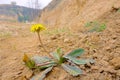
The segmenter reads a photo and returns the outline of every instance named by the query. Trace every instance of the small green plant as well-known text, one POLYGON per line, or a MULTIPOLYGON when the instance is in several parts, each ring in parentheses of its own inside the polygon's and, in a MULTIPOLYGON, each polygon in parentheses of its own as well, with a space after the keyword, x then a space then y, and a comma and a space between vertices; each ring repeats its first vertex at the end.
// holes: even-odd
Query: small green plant
POLYGON ((11 33, 9 32, 0 32, 0 37, 10 37, 11 35, 11 33))
POLYGON ((79 57, 84 53, 84 49, 78 48, 80 49, 76 49, 72 51, 65 55, 64 54, 62 50, 60 49, 62 48, 58 48, 55 52, 50 53, 50 54, 52 57, 53 58, 46 57, 34 56, 30 58, 31 57, 28 57, 25 53, 24 56, 23 61, 24 61, 26 66, 27 66, 31 69, 37 69, 44 70, 41 75, 36 76, 35 74, 30 80, 42 80, 46 77, 47 73, 49 73, 52 69, 53 67, 58 66, 62 66, 64 70, 71 74, 73 76, 77 76, 83 73, 82 72, 82 71, 77 65, 85 64, 91 62, 89 63, 94 63, 94 60, 92 59, 85 59, 87 60, 83 59, 78 59, 78 57, 79 57))
POLYGON ((95 21, 93 22, 88 22, 84 25, 88 28, 89 28, 89 32, 95 32, 93 31, 99 32, 104 31, 106 29, 106 25, 104 23, 100 23, 95 21))
POLYGON ((44 31, 44 35, 45 34, 49 36, 59 34, 67 33, 68 34, 72 34, 69 29, 68 27, 64 27, 62 28, 58 28, 50 29, 46 31, 44 31))

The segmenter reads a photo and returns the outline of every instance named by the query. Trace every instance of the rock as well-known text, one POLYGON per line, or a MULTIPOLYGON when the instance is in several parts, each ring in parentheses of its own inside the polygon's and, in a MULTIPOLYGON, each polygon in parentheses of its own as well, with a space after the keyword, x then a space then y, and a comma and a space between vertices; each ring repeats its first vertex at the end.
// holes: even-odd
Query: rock
POLYGON ((103 59, 104 61, 108 61, 110 59, 106 56, 104 56, 103 59))
POLYGON ((110 60, 110 64, 114 66, 114 69, 120 69, 120 64, 119 60, 120 62, 120 57, 115 57, 117 58, 112 58, 114 59, 110 60))
POLYGON ((25 76, 27 79, 31 78, 33 74, 33 72, 32 71, 28 71, 25 76))
POLYGON ((114 70, 115 69, 111 66, 106 67, 108 68, 104 68, 104 71, 114 74, 118 73, 116 72, 118 71, 114 70))
POLYGON ((60 38, 62 36, 59 34, 57 34, 53 36, 49 39, 54 40, 60 38))
POLYGON ((87 68, 91 68, 91 64, 89 63, 88 63, 84 65, 86 69, 87 68))
POLYGON ((24 70, 24 69, 23 65, 22 68, 21 66, 19 70, 24 70))
POLYGON ((64 38, 64 43, 70 43, 71 42, 70 39, 66 38, 65 40, 64 38))
POLYGON ((100 65, 107 67, 109 64, 107 61, 101 60, 100 63, 100 65))
POLYGON ((120 55, 119 51, 117 54, 117 48, 115 53, 114 51, 114 55, 112 56, 117 57, 120 55))
POLYGON ((14 60, 15 60, 19 59, 16 57, 11 58, 14 60))
POLYGON ((40 53, 42 51, 39 50, 37 51, 36 52, 36 53, 40 53))
POLYGON ((27 79, 23 76, 22 75, 21 80, 29 80, 27 79))
POLYGON ((98 58, 98 53, 94 53, 93 56, 94 59, 98 58))
MULTIPOLYGON (((114 40, 118 38, 115 34, 113 37, 112 35, 112 39, 114 39, 114 40)), ((120 21, 120 20, 118 21, 119 23, 120 21)))
POLYGON ((114 74, 118 73, 116 72, 118 71, 114 70, 112 66, 107 66, 109 67, 104 68, 106 67, 101 67, 99 70, 100 73, 106 72, 114 74))
POLYGON ((50 43, 51 41, 52 40, 47 40, 47 43, 50 43))
POLYGON ((91 69, 94 70, 98 70, 100 68, 97 66, 91 66, 91 69))
POLYGON ((80 65, 80 68, 83 70, 85 70, 85 66, 84 65, 80 65))
POLYGON ((118 70, 117 73, 118 76, 120 76, 120 70, 118 70))
POLYGON ((22 74, 22 71, 20 71, 15 74, 18 75, 22 74))
POLYGON ((54 70, 59 71, 59 67, 54 67, 54 70))
POLYGON ((49 39, 53 40, 57 39, 57 36, 53 36, 49 39))

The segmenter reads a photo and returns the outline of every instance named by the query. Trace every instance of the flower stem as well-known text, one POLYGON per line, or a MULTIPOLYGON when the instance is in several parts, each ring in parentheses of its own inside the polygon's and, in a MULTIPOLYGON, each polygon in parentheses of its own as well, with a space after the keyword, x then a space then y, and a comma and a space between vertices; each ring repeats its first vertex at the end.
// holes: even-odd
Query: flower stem
POLYGON ((39 32, 37 32, 39 40, 39 41, 45 52, 49 52, 44 48, 41 38, 41 37, 39 32))
POLYGON ((45 52, 47 52, 47 54, 51 57, 50 53, 49 55, 48 52, 45 48, 42 42, 41 37, 39 32, 37 32, 39 40, 40 43, 45 52))

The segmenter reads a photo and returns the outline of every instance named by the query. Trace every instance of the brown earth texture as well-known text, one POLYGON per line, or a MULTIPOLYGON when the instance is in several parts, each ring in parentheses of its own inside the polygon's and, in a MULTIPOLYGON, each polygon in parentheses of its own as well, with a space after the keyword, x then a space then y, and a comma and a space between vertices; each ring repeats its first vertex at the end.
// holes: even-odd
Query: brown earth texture
MULTIPOLYGON (((65 53, 78 48, 83 48, 85 51, 84 55, 81 56, 81 58, 91 58, 95 60, 95 64, 78 65, 83 70, 84 74, 76 77, 74 77, 70 75, 60 67, 54 67, 54 69, 49 73, 45 79, 46 80, 120 80, 120 26, 120 1, 118 0, 58 0, 53 0, 44 10, 41 15, 40 19, 40 23, 44 23, 46 25, 47 29, 47 30, 42 32, 41 34, 44 45, 46 49, 50 52, 51 52, 55 51, 57 47, 61 47, 65 53), (88 27, 85 26, 87 22, 93 23, 97 22, 99 23, 103 23, 107 26, 101 31, 99 31, 95 29, 95 25, 88 27)), ((26 67, 23 62, 22 58, 25 52, 26 53, 30 55, 33 55, 48 56, 46 52, 43 50, 41 46, 39 46, 39 42, 36 34, 31 32, 30 31, 31 24, 18 23, 8 22, 0 22, 0 76, 0 80, 30 80, 30 78, 34 75, 34 72, 26 67)), ((97 24, 97 29, 99 26, 99 24, 97 24)), ((40 72, 35 74, 36 75, 40 73, 42 72, 40 72)))

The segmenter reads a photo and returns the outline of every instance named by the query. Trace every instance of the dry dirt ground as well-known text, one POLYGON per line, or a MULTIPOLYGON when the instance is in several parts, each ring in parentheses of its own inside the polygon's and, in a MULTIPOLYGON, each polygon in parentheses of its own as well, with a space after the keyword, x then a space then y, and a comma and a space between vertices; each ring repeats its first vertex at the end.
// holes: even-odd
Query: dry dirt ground
MULTIPOLYGON (((100 32, 88 32, 86 28, 82 30, 80 30, 80 26, 78 30, 79 31, 74 31, 74 29, 70 32, 69 28, 61 29, 57 29, 53 27, 52 28, 48 28, 47 31, 43 32, 42 34, 42 38, 45 46, 49 52, 53 52, 57 47, 61 47, 67 54, 67 52, 77 48, 84 48, 85 50, 85 54, 80 57, 87 58, 92 58, 96 61, 95 62, 94 64, 80 65, 79 67, 83 70, 85 74, 77 77, 73 77, 71 76, 67 73, 60 67, 55 67, 52 71, 46 78, 45 80, 120 80, 120 30, 120 13, 113 10, 112 12, 107 13, 98 20, 98 21, 105 22, 107 26, 107 27, 104 31, 100 32)), ((30 32, 30 26, 29 24, 9 23, 4 22, 0 22, 0 72, 0 80, 29 80, 32 75, 33 77, 33 72, 26 67, 23 63, 22 61, 22 57, 24 53, 27 53, 31 55, 38 55, 45 56, 47 55, 41 47, 39 46, 36 34, 30 32)))

